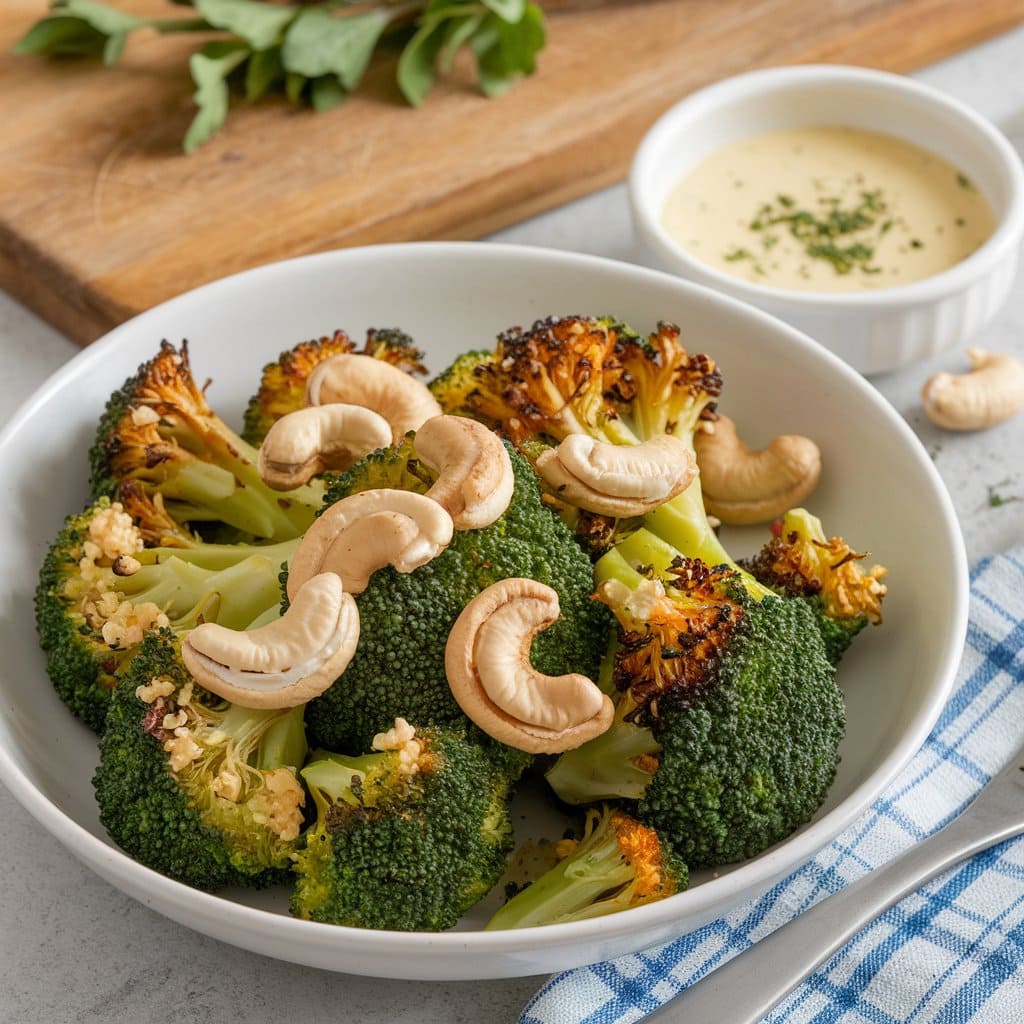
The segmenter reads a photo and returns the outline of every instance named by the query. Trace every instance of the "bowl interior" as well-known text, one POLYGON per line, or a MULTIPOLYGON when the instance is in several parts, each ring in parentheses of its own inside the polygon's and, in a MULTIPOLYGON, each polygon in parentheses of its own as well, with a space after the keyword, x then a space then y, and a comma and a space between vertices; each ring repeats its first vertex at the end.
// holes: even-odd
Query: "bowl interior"
POLYGON ((790 128, 838 125, 896 136, 947 158, 978 187, 993 208, 997 223, 1007 215, 1015 196, 1014 178, 994 137, 997 133, 936 92, 899 76, 857 69, 811 66, 749 73, 716 85, 687 98, 660 118, 639 150, 633 173, 634 200, 643 211, 646 225, 675 250, 686 253, 659 225, 666 200, 677 182, 707 155, 726 144, 763 133, 790 128))
MULTIPOLYGON (((238 945, 298 962, 353 972, 408 977, 480 978, 544 972, 650 946, 720 913, 746 894, 791 870, 853 820, 924 739, 948 692, 963 637, 966 583, 963 549, 948 498, 927 454, 899 416, 853 370, 791 329, 751 309, 675 278, 603 260, 511 247, 442 244, 382 247, 322 255, 253 271, 198 290, 138 317, 80 355, 28 401, 0 439, 7 480, 0 503, 12 542, 0 548, 0 650, 0 764, 9 759, 7 780, 17 798, 70 848, 116 884, 170 916, 238 945), (392 937, 290 920, 283 894, 203 895, 154 875, 110 847, 97 820, 90 779, 96 760, 95 738, 63 709, 46 678, 34 635, 32 597, 39 565, 64 516, 86 501, 87 451, 97 418, 109 393, 166 338, 176 343, 187 337, 196 376, 213 380, 207 394, 215 408, 236 427, 263 364, 297 341, 342 327, 358 339, 367 326, 402 326, 427 350, 430 370, 439 371, 464 348, 490 346, 498 330, 548 314, 581 312, 611 313, 646 331, 662 318, 680 323, 688 347, 713 353, 727 381, 720 405, 755 447, 784 431, 808 434, 821 445, 825 468, 821 486, 808 502, 830 532, 843 534, 891 568, 885 626, 868 631, 844 662, 840 676, 850 709, 840 774, 816 822, 773 851, 663 902, 602 921, 505 934, 392 937), (405 951, 402 960, 382 965, 379 945, 405 951)), ((738 555, 754 550, 767 534, 762 527, 727 532, 726 541, 738 555)), ((463 924, 470 931, 482 923, 479 911, 463 924)))

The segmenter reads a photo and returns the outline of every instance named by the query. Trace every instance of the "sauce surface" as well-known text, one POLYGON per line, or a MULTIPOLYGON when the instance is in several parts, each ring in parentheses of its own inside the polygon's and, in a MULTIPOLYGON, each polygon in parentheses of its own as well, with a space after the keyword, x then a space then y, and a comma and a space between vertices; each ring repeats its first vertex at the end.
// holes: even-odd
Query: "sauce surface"
POLYGON ((759 284, 808 291, 855 292, 889 287, 932 276, 964 260, 992 234, 996 222, 991 207, 970 180, 949 162, 929 151, 891 136, 844 127, 816 126, 765 133, 729 144, 708 155, 677 184, 663 209, 662 224, 672 237, 699 259, 724 272, 759 284))

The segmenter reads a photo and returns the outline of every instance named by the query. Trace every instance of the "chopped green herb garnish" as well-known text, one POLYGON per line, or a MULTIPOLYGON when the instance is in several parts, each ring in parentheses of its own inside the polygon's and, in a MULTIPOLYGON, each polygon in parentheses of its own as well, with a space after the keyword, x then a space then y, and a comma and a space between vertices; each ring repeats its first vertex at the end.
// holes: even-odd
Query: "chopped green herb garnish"
POLYGON ((1006 479, 998 483, 987 486, 987 502, 990 507, 997 507, 1016 502, 1024 501, 1024 496, 1014 494, 1012 495, 1007 495, 999 493, 998 489, 1009 485, 1013 482, 1009 479, 1006 479))
POLYGON ((746 259, 753 259, 752 255, 747 249, 741 248, 737 248, 725 254, 723 258, 727 261, 732 262, 737 262, 746 259))
MULTIPOLYGON (((873 262, 877 240, 893 226, 894 220, 890 217, 876 227, 879 217, 888 211, 881 190, 861 191, 859 202, 850 209, 842 208, 840 199, 832 196, 820 197, 818 202, 827 208, 818 215, 800 207, 792 196, 777 194, 775 202, 762 204, 749 225, 751 231, 763 233, 760 239, 765 250, 771 249, 779 240, 778 234, 767 229, 778 226, 785 227, 793 238, 800 242, 809 258, 829 262, 837 274, 846 275, 857 269, 868 275, 883 272, 873 262)), ((731 262, 750 256, 746 249, 738 249, 724 257, 731 262)), ((808 277, 806 268, 801 268, 801 274, 808 277)))

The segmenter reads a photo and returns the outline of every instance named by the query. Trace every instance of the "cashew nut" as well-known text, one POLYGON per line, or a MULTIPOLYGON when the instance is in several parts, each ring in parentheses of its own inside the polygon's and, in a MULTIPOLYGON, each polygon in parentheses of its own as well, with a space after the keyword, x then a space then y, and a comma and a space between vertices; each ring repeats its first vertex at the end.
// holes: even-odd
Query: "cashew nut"
POLYGON ((570 434, 554 449, 543 452, 535 462, 537 471, 557 496, 577 507, 606 516, 627 517, 646 514, 687 488, 697 472, 693 453, 685 442, 671 435, 659 435, 638 445, 614 445, 580 434, 570 434))
POLYGON ((232 630, 214 623, 203 623, 186 635, 181 647, 184 664, 200 685, 233 703, 250 708, 288 708, 304 703, 323 692, 342 674, 355 652, 359 635, 358 609, 352 596, 344 592, 340 578, 330 572, 311 578, 296 594, 284 615, 271 623, 248 631, 232 630))
POLYGON ((442 410, 427 386, 390 363, 370 356, 350 353, 336 355, 320 363, 307 378, 306 405, 316 406, 334 403, 347 403, 369 408, 384 417, 391 426, 393 443, 398 443, 408 431, 418 429, 426 420, 441 414, 442 410))
POLYGON ((709 514, 728 524, 743 525, 770 521, 789 509, 802 503, 817 485, 821 471, 821 454, 816 444, 808 438, 797 435, 783 435, 776 438, 763 450, 754 451, 738 436, 734 422, 726 416, 719 414, 713 430, 698 432, 694 437, 705 507, 709 514))
POLYGON ((921 392, 925 414, 937 425, 951 430, 976 430, 993 426, 1008 419, 1024 409, 1024 363, 1008 353, 994 353, 976 348, 968 348, 967 353, 972 369, 962 376, 940 371, 927 380, 921 392))
POLYGON ((430 418, 417 430, 414 441, 415 454, 429 467, 440 474, 426 496, 441 504, 451 515, 456 530, 478 529, 491 525, 505 512, 512 498, 515 479, 509 455, 499 438, 488 428, 479 422, 463 417, 444 415, 430 418))
POLYGON ((419 493, 376 488, 354 494, 331 505, 308 529, 297 547, 289 568, 287 591, 292 600, 306 581, 318 573, 331 572, 341 577, 346 593, 361 594, 375 570, 390 564, 399 572, 407 574, 437 556, 450 542, 453 531, 451 516, 438 503, 419 493))
POLYGON ((392 442, 392 432, 389 422, 372 410, 362 406, 338 403, 321 406, 309 407, 288 413, 276 421, 267 433, 259 450, 258 471, 265 483, 277 490, 289 490, 300 486, 316 475, 326 470, 342 470, 376 449, 389 446, 392 442))
POLYGON ((559 619, 558 593, 541 583, 528 579, 506 579, 483 590, 463 609, 451 630, 446 647, 446 674, 453 695, 465 714, 489 735, 505 744, 532 753, 557 753, 574 748, 608 729, 615 711, 612 702, 588 677, 576 673, 555 677, 543 675, 530 664, 530 649, 535 635, 559 619))

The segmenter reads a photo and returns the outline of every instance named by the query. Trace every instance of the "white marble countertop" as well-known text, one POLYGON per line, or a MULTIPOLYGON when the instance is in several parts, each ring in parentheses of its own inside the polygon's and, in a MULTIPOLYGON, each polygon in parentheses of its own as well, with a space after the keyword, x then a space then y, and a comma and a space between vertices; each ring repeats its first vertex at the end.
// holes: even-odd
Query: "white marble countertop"
MULTIPOLYGON (((472 983, 383 982, 290 965, 238 950, 163 919, 105 883, 71 856, 0 787, 0 863, 5 864, 5 883, 0 890, 0 1024, 146 1024, 172 1020, 177 1024, 261 1024, 298 1019, 307 1024, 375 1022, 433 1024, 486 1021, 511 1022, 542 981, 539 977, 472 983)), ((971 561, 1024 541, 1024 416, 982 434, 955 436, 932 427, 920 410, 919 393, 923 380, 938 368, 964 370, 963 355, 953 352, 873 381, 922 438, 953 497, 971 561)), ((1024 29, 1019 29, 915 75, 957 97, 989 117, 1024 151, 1024 29)), ((624 187, 619 185, 499 233, 494 240, 580 251, 641 263, 650 261, 632 235, 624 187)), ((0 426, 29 393, 76 352, 78 347, 0 292, 0 426)), ((1006 309, 975 343, 1024 355, 1024 289, 1018 285, 1006 309)))

